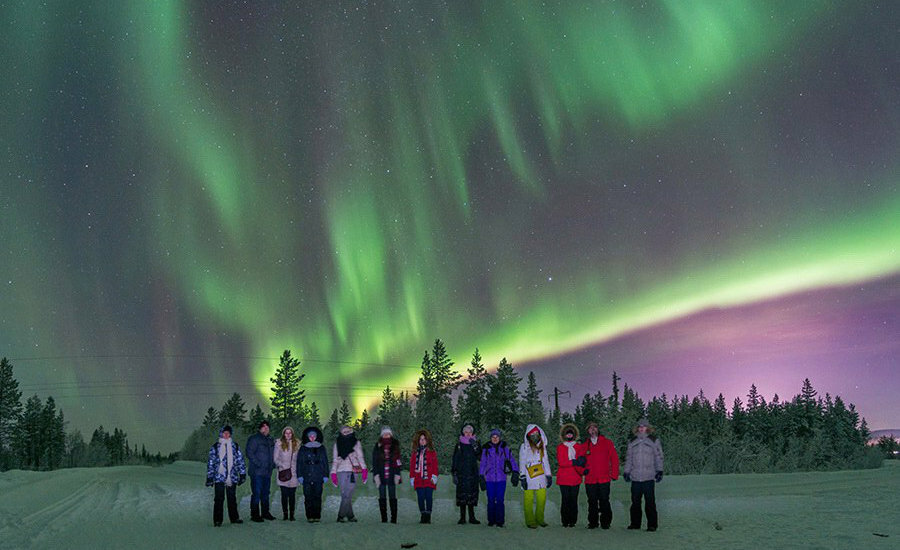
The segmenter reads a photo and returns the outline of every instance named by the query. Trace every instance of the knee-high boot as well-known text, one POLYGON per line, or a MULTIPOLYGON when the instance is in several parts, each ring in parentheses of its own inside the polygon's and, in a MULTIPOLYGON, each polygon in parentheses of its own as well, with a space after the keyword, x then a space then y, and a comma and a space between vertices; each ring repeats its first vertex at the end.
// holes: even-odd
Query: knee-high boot
POLYGON ((398 502, 396 498, 389 499, 390 513, 390 522, 396 524, 397 522, 397 518, 398 502))
POLYGON ((387 522, 387 498, 379 498, 379 506, 382 524, 387 522))

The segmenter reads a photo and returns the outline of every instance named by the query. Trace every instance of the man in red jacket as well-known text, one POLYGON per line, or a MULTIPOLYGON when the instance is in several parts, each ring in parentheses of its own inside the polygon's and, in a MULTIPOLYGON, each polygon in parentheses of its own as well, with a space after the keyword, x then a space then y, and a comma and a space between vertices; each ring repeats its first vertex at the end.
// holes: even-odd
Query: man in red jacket
POLYGON ((612 441, 599 434, 598 424, 592 422, 587 426, 588 436, 585 442, 581 444, 581 454, 587 458, 584 470, 584 478, 588 502, 588 528, 594 529, 599 525, 603 529, 609 529, 612 519, 612 512, 610 504, 610 482, 619 478, 619 458, 612 441))

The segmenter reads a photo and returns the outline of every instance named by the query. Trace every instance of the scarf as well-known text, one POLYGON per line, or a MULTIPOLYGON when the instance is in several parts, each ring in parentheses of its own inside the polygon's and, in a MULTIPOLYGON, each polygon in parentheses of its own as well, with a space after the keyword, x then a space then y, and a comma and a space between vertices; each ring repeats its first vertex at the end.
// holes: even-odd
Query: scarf
POLYGON ((384 463, 383 474, 383 479, 387 481, 390 477, 391 457, 391 438, 382 438, 382 443, 384 463))
POLYGON ((422 479, 429 479, 428 471, 427 454, 427 446, 419 446, 417 452, 417 463, 415 471, 419 474, 422 479))
POLYGON ((230 439, 218 438, 218 455, 219 461, 218 474, 224 476, 226 486, 231 486, 232 484, 231 474, 233 466, 233 441, 230 439))
POLYGON ((567 447, 568 451, 568 457, 570 461, 575 459, 576 457, 575 442, 573 441, 565 441, 563 444, 567 447))
POLYGON ((470 437, 464 436, 465 435, 460 435, 459 439, 460 443, 465 444, 469 444, 473 443, 477 439, 474 435, 470 437))
POLYGON ((350 434, 344 435, 343 434, 338 436, 336 444, 337 444, 338 454, 341 459, 346 459, 353 451, 357 440, 355 434, 351 432, 350 434))
POLYGON ((313 448, 316 448, 323 446, 320 442, 316 441, 309 441, 303 445, 307 448, 315 449, 313 448))

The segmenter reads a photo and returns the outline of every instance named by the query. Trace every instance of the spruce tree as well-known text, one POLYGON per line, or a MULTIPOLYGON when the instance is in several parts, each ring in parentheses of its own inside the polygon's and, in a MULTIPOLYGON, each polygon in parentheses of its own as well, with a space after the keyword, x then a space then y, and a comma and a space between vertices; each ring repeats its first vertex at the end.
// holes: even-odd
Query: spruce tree
POLYGON ((345 398, 342 402, 341 407, 339 413, 339 421, 341 426, 345 425, 350 426, 351 424, 351 418, 352 418, 348 402, 345 398))
POLYGON ((315 426, 321 428, 321 423, 319 410, 317 405, 315 401, 311 405, 309 413, 309 421, 310 425, 315 426))
POLYGON ((488 428, 499 428, 505 432, 518 431, 521 427, 519 412, 521 408, 521 399, 518 388, 521 379, 512 366, 505 357, 501 360, 496 373, 488 380, 487 402, 485 408, 485 423, 488 428))
POLYGON ((219 427, 219 414, 214 407, 209 407, 204 418, 202 422, 202 426, 206 428, 215 428, 219 427))
POLYGON ((522 402, 522 413, 521 417, 523 424, 527 424, 531 423, 541 425, 546 424, 546 416, 541 399, 542 390, 538 388, 534 372, 530 371, 528 375, 522 402))
POLYGON ((11 468, 14 464, 14 457, 13 444, 16 429, 22 409, 21 398, 18 382, 13 375, 13 367, 6 357, 0 359, 0 471, 11 468))
POLYGON ((247 423, 246 416, 247 413, 245 403, 239 394, 236 391, 226 402, 223 406, 219 414, 219 420, 224 425, 231 425, 233 430, 237 430, 239 427, 243 427, 247 423))
POLYGON ((18 461, 20 466, 25 469, 40 469, 42 456, 44 448, 44 434, 41 429, 43 421, 42 415, 43 409, 40 399, 36 394, 26 400, 22 414, 15 430, 14 448, 18 455, 18 461))
POLYGON ((296 418, 303 408, 304 392, 300 387, 300 382, 306 375, 299 372, 300 361, 292 357, 290 350, 284 350, 274 375, 270 380, 273 384, 271 400, 271 412, 275 420, 283 424, 290 419, 296 418))
POLYGON ((258 429, 259 425, 264 421, 269 419, 262 409, 260 405, 257 403, 256 407, 251 410, 247 423, 247 431, 251 433, 255 433, 258 429))
POLYGON ((340 429, 342 424, 341 424, 339 416, 338 409, 333 409, 328 421, 325 427, 323 436, 327 439, 330 438, 336 438, 340 429))
POLYGON ((481 433, 485 427, 483 424, 485 413, 489 380, 493 377, 484 368, 478 348, 476 348, 472 358, 467 377, 464 382, 465 386, 458 400, 457 415, 460 423, 468 422, 472 424, 477 433, 481 433))

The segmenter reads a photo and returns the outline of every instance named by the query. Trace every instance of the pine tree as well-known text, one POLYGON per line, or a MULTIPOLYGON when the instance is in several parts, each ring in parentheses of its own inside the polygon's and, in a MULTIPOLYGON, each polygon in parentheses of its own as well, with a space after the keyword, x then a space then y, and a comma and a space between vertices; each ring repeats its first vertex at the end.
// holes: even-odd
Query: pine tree
POLYGON ((323 434, 326 439, 336 437, 342 425, 339 418, 338 414, 338 409, 333 409, 329 419, 325 427, 324 434, 323 434))
POLYGON ((501 360, 496 373, 488 380, 487 402, 485 408, 485 424, 490 428, 498 427, 503 431, 509 433, 517 431, 522 427, 519 415, 521 408, 521 399, 518 389, 521 379, 512 366, 505 357, 501 360))
POLYGON ((268 421, 269 419, 262 409, 260 405, 257 403, 256 407, 251 410, 247 423, 247 431, 251 433, 255 433, 260 425, 264 421, 268 421))
POLYGON ((300 382, 306 375, 299 372, 300 360, 292 358, 290 350, 284 350, 274 376, 269 380, 273 383, 271 401, 271 411, 274 419, 283 424, 297 416, 303 410, 304 392, 300 387, 300 382))
POLYGON ((41 452, 43 469, 52 470, 62 466, 65 453, 65 424, 62 410, 57 411, 55 401, 51 395, 46 401, 41 413, 41 452))
POLYGON ((542 390, 537 387, 536 378, 533 371, 530 371, 527 378, 526 387, 523 395, 521 420, 523 424, 527 424, 531 423, 541 425, 546 424, 546 416, 541 399, 542 390))
POLYGON ((43 408, 40 399, 36 394, 26 400, 23 411, 16 427, 13 447, 18 456, 19 465, 26 469, 40 469, 43 450, 42 414, 43 408))
POLYGON ((310 425, 322 428, 321 427, 321 423, 319 410, 317 405, 315 401, 311 405, 309 413, 309 419, 310 425))
POLYGON ((454 428, 454 417, 451 393, 459 383, 461 376, 452 369, 454 363, 450 360, 443 343, 440 339, 436 339, 431 354, 426 350, 422 361, 421 372, 417 385, 416 423, 420 426, 428 427, 432 433, 433 438, 438 445, 438 464, 448 464, 452 449, 450 442, 458 430, 454 428))
POLYGON ((223 406, 219 414, 219 420, 224 425, 232 425, 233 431, 246 424, 246 415, 247 413, 245 403, 239 394, 236 391, 226 402, 223 406))
POLYGON ((0 471, 8 469, 15 463, 14 457, 13 444, 16 429, 22 409, 21 398, 18 382, 13 375, 13 367, 6 357, 0 359, 0 471))
POLYGON ((472 424, 478 434, 484 429, 483 421, 485 413, 488 385, 491 377, 483 365, 479 351, 476 347, 468 371, 468 376, 464 382, 465 386, 458 400, 457 415, 460 423, 467 422, 472 424))
POLYGON ((202 426, 208 428, 212 428, 219 427, 220 423, 219 418, 219 414, 214 407, 209 407, 204 418, 202 422, 202 426))
POLYGON ((339 421, 341 426, 350 426, 352 418, 348 403, 345 398, 342 402, 341 407, 339 413, 339 421))

